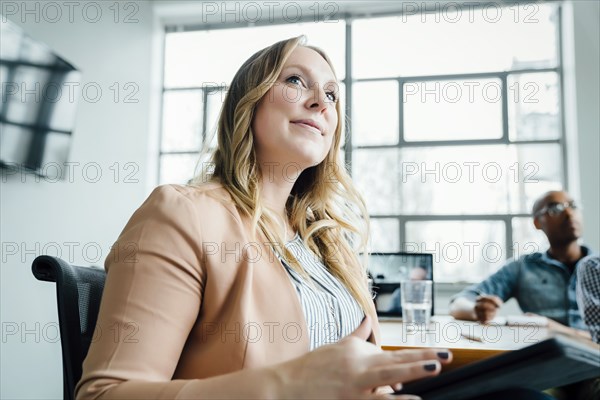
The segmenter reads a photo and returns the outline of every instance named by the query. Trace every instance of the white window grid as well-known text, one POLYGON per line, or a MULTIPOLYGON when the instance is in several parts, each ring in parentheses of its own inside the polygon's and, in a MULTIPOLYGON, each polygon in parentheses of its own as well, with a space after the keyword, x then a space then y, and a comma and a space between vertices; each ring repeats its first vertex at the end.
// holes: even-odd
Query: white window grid
MULTIPOLYGON (((560 182, 565 191, 569 188, 565 127, 563 114, 564 102, 561 40, 557 40, 557 64, 553 67, 516 69, 478 73, 414 76, 393 76, 370 78, 352 79, 352 53, 353 21, 363 18, 375 18, 402 15, 398 12, 388 12, 365 14, 349 12, 340 17, 345 20, 345 78, 341 80, 345 89, 345 110, 347 123, 345 127, 345 144, 342 149, 347 168, 352 175, 354 152, 366 149, 397 149, 454 146, 466 146, 528 144, 535 145, 554 144, 559 146, 562 166, 560 182), (489 79, 500 79, 502 110, 502 137, 489 139, 406 141, 403 120, 404 105, 402 101, 398 101, 399 125, 397 143, 376 145, 353 145, 352 127, 353 87, 354 83, 393 81, 397 83, 399 99, 403 99, 406 83, 423 82, 489 79), (508 80, 511 76, 538 73, 552 73, 557 75, 559 90, 559 137, 554 139, 514 140, 509 137, 508 80)), ((413 215, 404 213, 380 214, 371 214, 370 219, 375 220, 397 221, 397 232, 389 234, 397 236, 396 248, 385 250, 400 251, 433 251, 433 248, 414 248, 414 243, 407 239, 407 224, 414 222, 468 221, 499 222, 504 225, 504 247, 507 259, 519 255, 519 250, 514 248, 513 227, 515 218, 531 218, 530 212, 514 212, 510 213, 476 214, 425 214, 413 215)), ((208 120, 207 97, 216 91, 227 90, 224 86, 201 87, 189 86, 190 87, 163 88, 163 93, 181 90, 197 90, 202 92, 203 101, 202 114, 202 143, 209 139, 211 127, 208 120)), ((165 35, 174 32, 225 29, 233 29, 248 25, 234 24, 170 25, 165 27, 165 35)), ((198 155, 198 149, 189 150, 165 151, 160 147, 159 160, 166 155, 198 155)), ((557 38, 562 38, 562 16, 560 4, 555 4, 557 16, 556 25, 557 38)), ((160 180, 160 162, 156 180, 160 180)), ((283 21, 274 21, 267 24, 286 23, 283 21)), ((312 17, 306 21, 301 20, 296 23, 312 21, 312 17)), ((539 250, 537 245, 528 249, 539 250)))

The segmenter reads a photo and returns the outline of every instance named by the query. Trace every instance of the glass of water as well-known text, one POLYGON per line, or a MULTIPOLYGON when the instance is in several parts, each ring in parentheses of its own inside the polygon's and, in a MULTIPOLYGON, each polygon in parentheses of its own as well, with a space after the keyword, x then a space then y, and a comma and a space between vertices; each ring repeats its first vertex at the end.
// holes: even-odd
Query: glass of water
POLYGON ((417 280, 415 281, 405 281, 401 282, 401 294, 402 316, 403 322, 425 327, 429 326, 432 306, 432 280, 417 280))

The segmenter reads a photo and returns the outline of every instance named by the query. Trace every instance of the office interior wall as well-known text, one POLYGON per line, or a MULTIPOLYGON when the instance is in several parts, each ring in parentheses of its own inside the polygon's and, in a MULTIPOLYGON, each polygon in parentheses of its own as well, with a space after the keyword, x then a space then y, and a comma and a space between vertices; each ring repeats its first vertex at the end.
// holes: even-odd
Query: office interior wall
POLYGON ((161 86, 152 80, 153 42, 156 37, 152 8, 150 2, 136 2, 136 9, 124 8, 125 1, 115 9, 116 2, 94 2, 101 7, 99 15, 94 4, 85 9, 86 3, 70 2, 73 12, 70 16, 64 2, 55 2, 63 11, 59 19, 51 8, 43 9, 44 1, 3 2, 3 11, 7 11, 8 3, 15 4, 18 10, 13 16, 5 12, 3 16, 22 27, 27 34, 43 42, 82 71, 81 84, 73 89, 79 100, 69 159, 73 173, 67 175, 65 180, 40 179, 38 183, 33 175, 9 174, 3 170, 1 193, 1 239, 2 243, 1 298, 2 335, 0 399, 62 399, 62 372, 55 289, 54 285, 36 280, 31 273, 31 263, 37 254, 60 255, 78 265, 102 265, 110 247, 131 214, 148 194, 148 157, 149 139, 154 133, 153 89, 161 86))
POLYGON ((584 242, 597 251, 600 251, 600 111, 600 41, 600 2, 588 0, 565 2, 563 9, 563 54, 565 105, 565 123, 567 140, 569 187, 573 195, 581 201, 584 207, 582 211, 584 223, 584 242))

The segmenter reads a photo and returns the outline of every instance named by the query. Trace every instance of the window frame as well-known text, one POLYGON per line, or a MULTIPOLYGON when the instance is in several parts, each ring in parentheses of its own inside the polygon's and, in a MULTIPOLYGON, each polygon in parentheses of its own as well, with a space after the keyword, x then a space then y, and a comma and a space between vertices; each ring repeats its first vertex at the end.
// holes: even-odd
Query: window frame
MULTIPOLYGON (((565 191, 569 189, 567 154, 567 146, 565 122, 563 55, 563 6, 559 2, 550 4, 556 8, 556 52, 557 62, 555 67, 531 68, 475 73, 439 75, 407 76, 395 76, 353 79, 352 49, 353 41, 353 21, 359 19, 403 16, 401 11, 391 11, 367 13, 361 12, 341 12, 338 17, 345 23, 345 77, 341 81, 345 87, 345 112, 347 121, 352 121, 353 83, 385 81, 395 80, 398 84, 399 108, 399 128, 397 144, 367 145, 354 146, 350 123, 345 124, 345 143, 342 148, 349 173, 352 175, 353 151, 364 149, 416 148, 425 147, 527 144, 537 145, 550 144, 557 144, 561 155, 562 171, 560 178, 565 191), (501 80, 502 137, 488 139, 406 141, 404 135, 404 87, 406 83, 452 80, 475 79, 495 78, 501 80), (559 134, 557 139, 523 140, 511 140, 509 136, 508 80, 511 75, 515 75, 545 72, 556 73, 558 88, 558 124, 559 134)), ((400 247, 397 251, 406 251, 406 243, 410 243, 406 237, 406 224, 410 222, 441 221, 503 221, 505 228, 505 238, 506 260, 514 256, 513 243, 513 218, 531 217, 530 213, 514 213, 457 215, 459 214, 421 214, 417 215, 395 214, 370 214, 370 219, 394 219, 398 221, 399 230, 397 234, 400 247)), ((175 32, 233 29, 250 26, 248 23, 226 23, 212 24, 171 24, 165 26, 165 42, 167 34, 175 32)), ((202 143, 205 143, 207 132, 207 98, 209 90, 226 89, 222 87, 187 87, 165 88, 163 83, 161 102, 166 91, 187 90, 203 90, 202 143)), ((162 156, 168 154, 197 154, 199 151, 162 151, 162 124, 163 112, 161 103, 161 125, 160 129, 157 179, 160 180, 162 156)), ((275 25, 288 23, 283 20, 262 21, 252 24, 252 26, 275 25)), ((297 19, 294 23, 315 22, 313 17, 297 19)), ((511 5, 539 4, 533 1, 522 1, 511 5)), ((482 2, 472 6, 476 10, 486 7, 486 3, 482 2)), ((165 61, 163 56, 163 81, 164 83, 165 61)), ((512 4, 508 3, 500 7, 508 7, 512 4)), ((449 281, 451 285, 458 281, 449 281)))

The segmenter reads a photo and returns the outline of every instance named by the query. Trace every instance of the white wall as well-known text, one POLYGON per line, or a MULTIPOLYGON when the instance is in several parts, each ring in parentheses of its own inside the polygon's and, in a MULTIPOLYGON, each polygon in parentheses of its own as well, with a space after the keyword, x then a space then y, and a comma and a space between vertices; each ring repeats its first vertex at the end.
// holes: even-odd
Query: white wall
POLYGON ((600 252, 600 186, 599 182, 600 160, 600 38, 600 3, 592 0, 578 0, 565 3, 563 18, 564 22, 563 36, 565 95, 565 121, 568 147, 570 188, 574 195, 580 198, 584 206, 583 214, 584 222, 584 241, 594 249, 600 252))
POLYGON ((60 345, 58 341, 55 290, 53 284, 36 281, 31 272, 31 263, 36 255, 46 253, 54 255, 60 252, 63 258, 79 265, 102 265, 104 257, 130 215, 148 194, 149 186, 155 184, 147 180, 149 136, 158 124, 151 117, 157 116, 151 94, 156 87, 151 86, 154 31, 152 8, 149 2, 140 2, 138 10, 120 8, 119 23, 114 22, 114 11, 108 8, 115 2, 102 2, 102 15, 98 22, 92 23, 95 18, 94 7, 89 8, 82 14, 83 6, 78 1, 71 24, 68 9, 64 6, 62 18, 54 23, 49 22, 56 16, 40 6, 43 2, 11 2, 19 8, 17 15, 8 15, 4 1, 2 9, 10 20, 21 26, 31 36, 44 42, 83 72, 82 83, 96 83, 103 89, 99 102, 79 102, 69 161, 81 163, 73 176, 58 182, 36 181, 31 175, 25 177, 4 175, 1 184, 1 234, 2 238, 1 301, 2 335, 0 399, 62 399, 62 374, 60 345), (138 87, 137 103, 124 103, 123 90, 116 102, 110 88, 116 81, 121 90, 129 81, 138 87), (123 168, 126 162, 138 169, 132 177, 139 183, 125 183, 125 174, 135 170, 123 168), (95 169, 93 163, 99 164, 102 175, 97 183, 92 183, 95 178, 95 169), (122 19, 131 12, 138 22, 124 24, 122 19), (120 173, 115 184, 114 163, 119 163, 120 173), (35 13, 21 15, 24 4, 35 13), (39 10, 37 23, 35 11, 36 4, 39 10), (102 254, 96 255, 96 248, 102 249, 102 254), (87 175, 81 173, 87 164, 87 175), (85 245, 88 253, 82 251, 85 245))
MULTIPOLYGON (((8 19, 20 25, 32 36, 43 41, 83 71, 82 83, 97 82, 105 92, 98 103, 80 102, 69 161, 85 164, 99 163, 103 175, 97 184, 88 182, 94 176, 84 176, 80 167, 71 181, 37 182, 29 175, 23 183, 19 175, 8 177, 0 183, 2 260, 0 304, 2 324, 0 394, 1 399, 46 399, 62 397, 61 353, 56 331, 57 321, 54 287, 50 284, 36 281, 30 273, 31 262, 37 253, 56 254, 55 243, 65 259, 84 265, 100 264, 127 219, 148 193, 154 182, 154 161, 158 123, 157 96, 160 90, 158 75, 160 52, 152 49, 160 47, 159 27, 152 14, 152 6, 147 2, 138 2, 139 9, 134 16, 140 22, 127 24, 121 21, 133 9, 121 10, 119 23, 113 23, 114 11, 108 8, 113 2, 103 3, 103 16, 98 23, 86 22, 80 8, 75 10, 73 23, 69 22, 68 13, 56 23, 34 20, 35 15, 11 15, 8 19), (109 88, 115 81, 121 87, 131 81, 139 87, 136 104, 115 103, 109 88), (140 167, 134 177, 139 183, 125 183, 123 166, 129 161, 140 167), (121 175, 115 184, 113 170, 108 168, 119 162, 121 175), (103 253, 98 256, 92 251, 99 246, 103 253), (87 245, 90 253, 85 255, 81 249, 87 245), (76 246, 71 256, 68 246, 76 246)), ((585 205, 586 242, 600 250, 598 181, 599 91, 598 75, 599 67, 598 3, 592 1, 576 1, 570 15, 565 15, 565 21, 571 32, 566 33, 570 71, 566 71, 569 88, 569 134, 579 139, 568 150, 573 153, 572 182, 576 187, 577 170, 582 169, 581 197, 585 205)), ((448 303, 440 301, 440 311, 448 303)), ((22 8, 23 2, 13 2, 22 8)))

